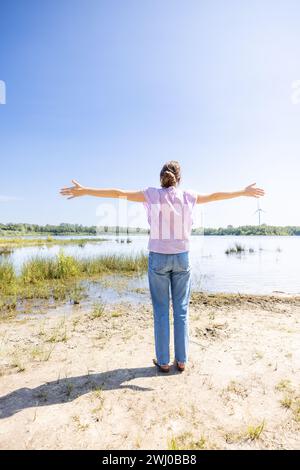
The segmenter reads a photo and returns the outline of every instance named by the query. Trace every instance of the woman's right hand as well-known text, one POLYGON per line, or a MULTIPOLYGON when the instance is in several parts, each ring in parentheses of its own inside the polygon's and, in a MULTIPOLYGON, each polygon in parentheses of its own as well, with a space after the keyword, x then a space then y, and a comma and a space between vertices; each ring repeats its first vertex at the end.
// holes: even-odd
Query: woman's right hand
POLYGON ((77 197, 86 195, 86 188, 79 184, 76 180, 72 180, 72 183, 75 185, 71 187, 64 187, 60 190, 60 194, 63 196, 68 196, 67 199, 71 199, 77 197))

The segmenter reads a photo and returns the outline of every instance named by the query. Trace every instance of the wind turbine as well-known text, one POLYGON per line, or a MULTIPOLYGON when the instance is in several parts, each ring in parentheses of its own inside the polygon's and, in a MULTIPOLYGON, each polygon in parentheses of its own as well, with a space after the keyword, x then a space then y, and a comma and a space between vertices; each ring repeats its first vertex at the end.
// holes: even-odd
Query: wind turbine
POLYGON ((259 199, 257 202, 257 209, 254 213, 254 216, 257 212, 258 214, 258 224, 260 227, 261 223, 261 213, 263 212, 267 212, 265 211, 262 209, 261 210, 259 199))

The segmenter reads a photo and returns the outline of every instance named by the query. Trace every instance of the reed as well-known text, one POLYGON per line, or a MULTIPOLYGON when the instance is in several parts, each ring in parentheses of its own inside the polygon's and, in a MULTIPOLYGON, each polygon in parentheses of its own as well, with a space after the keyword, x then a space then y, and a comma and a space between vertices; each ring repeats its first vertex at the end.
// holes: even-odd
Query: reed
POLYGON ((242 245, 239 243, 235 243, 235 245, 226 249, 225 254, 238 254, 242 253, 246 251, 246 248, 242 245))
POLYGON ((16 278, 15 272, 13 266, 13 265, 10 261, 6 260, 1 262, 0 263, 0 285, 5 284, 11 283, 15 282, 16 278))
POLYGON ((83 278, 87 278, 106 273, 143 273, 147 268, 147 257, 144 253, 133 255, 106 254, 88 258, 79 258, 65 255, 62 251, 54 258, 45 258, 38 256, 33 257, 22 266, 21 277, 24 283, 34 283, 45 280, 58 279, 83 278))
POLYGON ((87 243, 98 243, 107 240, 104 238, 94 238, 63 239, 59 239, 49 236, 46 238, 38 238, 34 239, 30 238, 0 238, 0 253, 9 253, 13 251, 13 249, 18 248, 29 246, 34 246, 57 245, 77 245, 83 247, 87 243))

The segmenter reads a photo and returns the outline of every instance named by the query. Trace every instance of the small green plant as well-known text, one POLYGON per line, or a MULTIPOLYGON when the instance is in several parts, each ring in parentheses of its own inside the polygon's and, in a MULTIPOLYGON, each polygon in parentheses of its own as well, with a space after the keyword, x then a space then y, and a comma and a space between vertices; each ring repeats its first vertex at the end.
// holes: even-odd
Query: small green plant
POLYGON ((116 318, 122 316, 122 313, 120 312, 115 312, 117 311, 113 312, 111 316, 113 317, 111 318, 116 318))
POLYGON ((102 387, 96 384, 93 387, 93 392, 92 390, 93 397, 101 399, 103 398, 103 391, 102 387))
POLYGON ((248 427, 246 435, 251 441, 259 439, 264 429, 265 425, 265 421, 263 420, 261 424, 257 426, 248 426, 248 427))
POLYGON ((300 396, 296 401, 295 399, 295 403, 293 411, 295 421, 299 423, 300 421, 300 396))
POLYGON ((281 405, 285 408, 290 409, 292 407, 292 403, 293 401, 291 397, 292 396, 286 395, 285 395, 283 399, 280 402, 281 405))
POLYGON ((262 352, 258 351, 254 351, 252 355, 253 360, 258 360, 263 358, 264 356, 262 352))
POLYGON ((92 413, 98 415, 99 418, 99 413, 102 411, 104 403, 104 396, 103 391, 101 388, 101 387, 96 386, 92 393, 92 397, 97 400, 97 402, 96 406, 92 409, 92 413))
POLYGON ((227 385, 226 391, 233 393, 240 396, 244 398, 248 396, 248 393, 246 387, 242 386, 244 385, 233 380, 227 385))
POLYGON ((47 339, 46 341, 52 343, 65 342, 68 340, 67 333, 67 329, 65 321, 65 319, 63 319, 56 328, 55 328, 47 339))
POLYGON ((280 401, 281 406, 291 411, 293 419, 297 422, 300 422, 300 396, 297 391, 292 385, 290 380, 286 379, 280 381, 275 388, 277 391, 285 393, 283 397, 280 401))
POLYGON ((90 317, 92 319, 96 319, 102 317, 105 311, 105 304, 102 302, 96 302, 98 303, 94 303, 93 308, 91 312, 90 317))
POLYGON ((88 423, 84 424, 82 422, 81 424, 80 417, 76 415, 72 417, 73 420, 76 425, 77 429, 80 431, 85 431, 89 426, 89 424, 88 423))
POLYGON ((43 346, 37 346, 33 347, 30 353, 32 360, 42 362, 47 362, 50 358, 55 346, 56 345, 52 345, 49 349, 49 347, 47 348, 43 346))
POLYGON ((42 356, 44 351, 42 346, 35 346, 31 349, 30 353, 31 359, 39 361, 40 360, 42 356))
POLYGON ((207 442, 205 436, 201 435, 200 438, 195 440, 192 435, 192 434, 187 432, 175 437, 173 436, 168 442, 168 450, 204 450, 207 446, 207 442))
POLYGON ((224 434, 224 438, 226 442, 230 444, 238 442, 242 439, 243 439, 243 437, 240 433, 234 432, 227 432, 224 434))
POLYGON ((214 321, 215 319, 215 312, 212 311, 208 313, 208 317, 210 321, 214 321))
POLYGON ((77 285, 76 284, 72 290, 71 289, 70 296, 70 301, 75 305, 80 304, 84 297, 84 290, 82 286, 77 285))
POLYGON ((275 389, 278 391, 281 391, 292 392, 293 390, 291 383, 292 382, 288 379, 283 379, 276 385, 275 389))
POLYGON ((72 331, 74 332, 76 330, 76 326, 77 326, 81 319, 78 315, 77 317, 73 318, 72 323, 73 327, 72 331))
POLYGON ((25 370, 25 366, 22 360, 16 355, 14 355, 14 356, 11 363, 11 367, 16 368, 18 373, 26 371, 25 370))

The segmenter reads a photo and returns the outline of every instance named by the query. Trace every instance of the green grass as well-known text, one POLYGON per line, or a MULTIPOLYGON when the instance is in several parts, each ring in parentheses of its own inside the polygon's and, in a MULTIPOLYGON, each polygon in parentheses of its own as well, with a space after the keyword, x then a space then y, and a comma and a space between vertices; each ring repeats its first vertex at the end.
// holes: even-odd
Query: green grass
POLYGON ((6 260, 0 263, 0 283, 1 285, 5 283, 12 283, 15 281, 16 277, 14 269, 12 263, 6 260))
POLYGON ((16 369, 18 373, 23 372, 26 370, 25 366, 22 360, 18 355, 14 354, 14 355, 11 362, 10 366, 16 369))
POLYGON ((23 264, 21 275, 25 284, 54 279, 67 279, 77 277, 80 275, 79 263, 77 259, 71 256, 68 256, 61 252, 54 258, 45 258, 36 256, 23 264))
MULTIPOLYGON (((58 279, 67 280, 71 278, 92 278, 98 275, 108 273, 116 273, 120 274, 125 273, 138 273, 145 272, 147 268, 147 256, 143 254, 133 255, 118 255, 114 254, 108 255, 101 255, 89 258, 79 258, 65 255, 62 251, 54 258, 44 258, 36 256, 25 263, 22 268, 21 277, 25 284, 31 283, 35 283, 39 281, 58 279)), ((8 268, 4 271, 3 276, 11 276, 10 272, 7 272, 8 268)))
POLYGON ((101 255, 96 257, 83 260, 79 261, 81 272, 88 276, 92 276, 101 274, 106 273, 117 273, 121 274, 140 273, 145 272, 147 268, 147 256, 143 253, 135 255, 119 255, 115 254, 101 255))
POLYGON ((102 317, 105 311, 105 304, 101 302, 96 302, 98 303, 94 303, 93 308, 91 312, 90 317, 92 319, 94 319, 102 317))
POLYGON ((282 405, 284 408, 291 409, 292 407, 293 400, 292 400, 291 396, 287 395, 286 394, 282 400, 280 400, 281 407, 282 405))
POLYGON ((51 345, 51 346, 47 348, 43 345, 35 345, 30 352, 30 357, 33 361, 44 362, 48 362, 50 358, 55 347, 55 345, 51 345))
POLYGON ((291 381, 288 379, 283 379, 275 386, 275 390, 282 392, 293 392, 293 387, 292 389, 291 381))
POLYGON ((71 290, 69 294, 70 300, 74 305, 80 304, 80 303, 84 298, 85 297, 84 288, 81 286, 75 285, 71 290))
POLYGON ((246 435, 248 438, 249 439, 253 441, 259 439, 264 429, 265 425, 265 421, 261 421, 263 422, 260 425, 256 426, 248 426, 247 432, 246 435))
POLYGON ((67 239, 59 239, 49 236, 46 238, 38 238, 34 239, 28 238, 9 238, 5 239, 0 237, 0 253, 9 253, 15 248, 30 246, 60 245, 76 245, 83 246, 87 243, 96 243, 101 242, 107 240, 104 238, 95 238, 97 237, 89 238, 67 239))
POLYGON ((207 445, 206 437, 202 436, 201 435, 199 439, 194 439, 194 438, 191 433, 187 432, 175 437, 172 437, 168 442, 168 450, 202 450, 206 449, 207 445))
POLYGON ((228 392, 235 394, 244 398, 248 396, 248 393, 246 387, 242 384, 233 380, 231 381, 230 381, 226 389, 224 389, 228 392))
POLYGON ((283 397, 280 401, 281 406, 291 411, 293 419, 298 423, 300 423, 300 397, 299 388, 297 389, 293 387, 291 381, 288 379, 283 379, 275 387, 276 391, 283 393, 283 397))
POLYGON ((105 254, 89 258, 78 258, 66 255, 61 251, 55 258, 44 258, 40 256, 35 256, 24 263, 19 274, 15 273, 12 262, 8 260, 4 260, 0 261, 0 312, 6 315, 14 312, 19 301, 34 299, 42 299, 65 300, 68 298, 75 304, 79 304, 82 299, 84 294, 84 289, 79 283, 84 280, 91 280, 103 275, 115 273, 125 275, 141 274, 145 272, 147 268, 147 257, 144 253, 128 255, 105 254))
POLYGON ((65 342, 68 340, 66 323, 65 318, 61 320, 61 321, 53 330, 46 340, 46 342, 53 343, 65 342))

